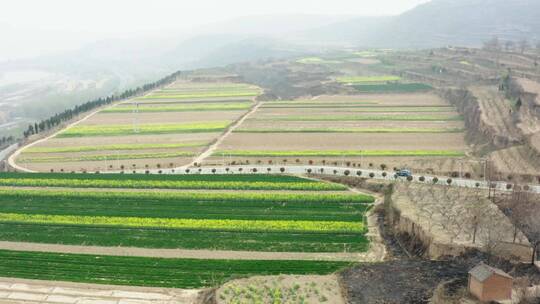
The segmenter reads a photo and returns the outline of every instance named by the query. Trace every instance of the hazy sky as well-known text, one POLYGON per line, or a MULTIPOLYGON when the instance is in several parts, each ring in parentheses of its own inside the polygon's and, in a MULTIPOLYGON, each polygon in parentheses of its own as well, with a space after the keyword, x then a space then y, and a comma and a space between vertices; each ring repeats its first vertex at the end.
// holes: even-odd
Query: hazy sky
POLYGON ((177 30, 189 31, 201 25, 235 18, 243 16, 285 14, 350 15, 368 16, 398 14, 428 0, 265 0, 193 0, 187 1, 175 0, 17 0, 3 1, 0 13, 0 35, 3 40, 0 56, 15 58, 36 53, 79 47, 83 44, 99 39, 138 35, 142 33, 149 34, 164 30, 170 31, 177 30))

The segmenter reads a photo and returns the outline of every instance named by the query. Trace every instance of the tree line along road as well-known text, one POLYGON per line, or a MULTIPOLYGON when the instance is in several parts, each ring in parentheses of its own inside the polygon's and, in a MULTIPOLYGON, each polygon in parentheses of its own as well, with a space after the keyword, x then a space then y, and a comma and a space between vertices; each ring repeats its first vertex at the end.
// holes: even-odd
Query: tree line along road
MULTIPOLYGON (((308 166, 287 165, 279 166, 273 165, 269 166, 255 165, 236 165, 230 166, 182 167, 172 169, 138 170, 133 171, 125 170, 126 173, 173 174, 284 174, 301 175, 316 174, 334 176, 351 176, 391 181, 406 181, 407 179, 403 177, 396 178, 393 172, 370 169, 330 166, 316 166, 312 165, 308 166), (361 171, 361 175, 357 174, 361 171)), ((499 181, 488 181, 446 177, 442 176, 424 175, 413 174, 411 182, 419 183, 444 185, 456 187, 487 189, 495 189, 498 191, 513 191, 514 185, 507 182, 499 181)), ((520 185, 521 186, 528 186, 528 191, 534 193, 540 193, 540 185, 536 184, 520 185)), ((120 171, 109 171, 104 173, 120 173, 120 171)))

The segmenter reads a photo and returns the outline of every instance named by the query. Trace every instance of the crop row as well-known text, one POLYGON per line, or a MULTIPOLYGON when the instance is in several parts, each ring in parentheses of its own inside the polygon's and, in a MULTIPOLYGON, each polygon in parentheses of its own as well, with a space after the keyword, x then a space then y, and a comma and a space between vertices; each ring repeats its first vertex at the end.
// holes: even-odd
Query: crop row
POLYGON ((437 150, 373 150, 351 151, 269 151, 242 150, 232 150, 228 151, 218 151, 214 153, 214 156, 220 156, 222 155, 244 157, 361 157, 403 157, 408 156, 429 157, 460 157, 465 155, 465 153, 461 151, 437 150))
POLYGON ((70 162, 93 161, 121 160, 150 159, 176 158, 179 157, 190 157, 197 155, 193 152, 182 151, 178 152, 145 153, 127 154, 118 153, 114 154, 90 155, 66 156, 55 156, 33 157, 27 157, 25 156, 18 158, 18 161, 22 163, 39 163, 70 162))
POLYGON ((0 222, 0 240, 6 241, 95 246, 157 248, 164 248, 173 249, 178 248, 191 249, 230 250, 276 252, 342 252, 346 250, 352 252, 362 252, 368 249, 369 243, 364 233, 352 233, 274 232, 264 232, 260 231, 244 232, 232 231, 184 230, 180 231, 173 229, 137 228, 102 226, 88 226, 76 225, 5 223, 0 222))
POLYGON ((240 174, 202 174, 180 175, 158 175, 136 174, 124 175, 120 174, 101 174, 97 175, 91 174, 85 174, 41 173, 14 173, 0 172, 0 179, 10 178, 13 179, 21 178, 28 179, 44 179, 48 180, 53 179, 66 179, 89 180, 90 182, 94 180, 102 180, 114 182, 117 181, 127 181, 131 182, 138 181, 192 181, 215 182, 255 182, 278 183, 314 183, 314 181, 296 176, 280 175, 262 175, 240 174))
POLYGON ((303 198, 299 195, 278 194, 275 198, 268 193, 227 195, 227 193, 213 193, 209 195, 202 193, 189 193, 169 196, 150 193, 116 192, 85 192, 73 194, 66 191, 45 191, 39 192, 35 190, 0 190, 0 212, 9 213, 28 214, 65 215, 96 216, 174 218, 195 219, 229 219, 252 220, 293 220, 316 221, 361 221, 364 213, 370 208, 373 198, 367 196, 347 195, 318 195, 304 194, 307 198, 303 198), (223 194, 220 200, 219 194, 223 194))
POLYGON ((216 286, 232 278, 244 277, 256 275, 272 275, 287 274, 302 275, 329 274, 348 266, 351 263, 341 262, 303 261, 277 261, 267 260, 263 261, 235 260, 172 259, 139 257, 96 256, 92 255, 5 251, 0 251, 0 272, 3 276, 30 279, 106 284, 178 288, 199 288, 216 286))
POLYGON ((401 77, 392 75, 385 75, 381 76, 359 76, 339 77, 338 76, 337 81, 343 83, 375 83, 382 82, 397 81, 401 80, 401 77))
POLYGON ((386 114, 388 115, 381 114, 373 115, 370 114, 366 115, 304 115, 298 116, 294 115, 266 118, 249 119, 255 121, 459 121, 464 119, 459 115, 445 115, 437 114, 425 115, 395 114, 386 114))
POLYGON ((206 103, 202 104, 189 104, 179 105, 157 106, 120 106, 110 107, 100 112, 103 113, 129 113, 135 110, 142 113, 165 112, 188 112, 211 111, 230 111, 245 110, 251 107, 251 103, 211 103, 207 104, 206 103))
POLYGON ((0 213, 0 222, 14 222, 19 223, 42 224, 81 225, 135 227, 158 228, 194 230, 246 231, 263 231, 300 232, 334 232, 359 233, 364 232, 365 228, 362 223, 334 221, 300 221, 294 220, 290 221, 280 220, 240 220, 218 219, 198 219, 154 218, 131 217, 93 216, 57 215, 30 214, 0 213))
POLYGON ((83 146, 71 146, 39 147, 31 147, 25 150, 24 149, 24 154, 31 153, 56 153, 79 152, 106 151, 127 151, 136 150, 159 149, 191 148, 192 147, 203 147, 207 145, 207 143, 201 142, 193 142, 189 143, 183 142, 185 143, 172 143, 128 144, 105 145, 83 146))
MULTIPOLYGON (((421 106, 417 107, 409 106, 410 107, 382 106, 371 107, 365 106, 358 106, 354 103, 342 104, 332 105, 334 104, 311 104, 314 105, 323 105, 340 107, 343 106, 350 106, 351 108, 355 107, 354 112, 379 113, 407 113, 411 112, 416 113, 427 113, 438 112, 436 113, 445 112, 453 112, 455 108, 444 106, 421 106)), ((262 108, 280 108, 273 105, 263 105, 262 108)), ((306 106, 306 108, 313 108, 310 106, 306 106)), ((298 105, 304 105, 303 103, 298 105)))
POLYGON ((88 191, 80 192, 36 189, 37 190, 18 190, 14 189, 4 190, 0 189, 0 200, 8 197, 12 200, 18 200, 28 198, 32 200, 43 198, 48 198, 52 200, 60 200, 64 199, 75 200, 87 199, 96 200, 112 200, 116 202, 129 199, 142 200, 147 202, 160 201, 170 201, 178 203, 195 202, 239 203, 244 202, 264 205, 266 203, 276 203, 282 205, 298 204, 300 206, 323 206, 329 204, 369 204, 375 202, 372 196, 362 194, 340 193, 282 193, 250 192, 173 192, 157 191, 153 192, 115 191, 88 191))
POLYGON ((464 128, 285 128, 243 128, 234 130, 234 133, 459 133, 464 132, 464 128))
POLYGON ((220 190, 295 190, 318 191, 323 191, 344 190, 345 186, 335 184, 316 182, 256 182, 234 181, 206 181, 172 180, 168 181, 150 180, 118 180, 96 179, 82 179, 70 178, 67 176, 63 179, 45 179, 23 178, 0 178, 0 185, 9 186, 51 187, 99 188, 136 188, 159 189, 197 189, 220 190))
POLYGON ((103 136, 118 136, 129 135, 152 134, 165 134, 188 133, 220 132, 226 129, 230 123, 229 121, 221 121, 217 122, 204 122, 181 124, 145 124, 138 126, 138 130, 135 130, 133 125, 81 125, 75 126, 64 131, 57 136, 61 138, 70 137, 103 136))

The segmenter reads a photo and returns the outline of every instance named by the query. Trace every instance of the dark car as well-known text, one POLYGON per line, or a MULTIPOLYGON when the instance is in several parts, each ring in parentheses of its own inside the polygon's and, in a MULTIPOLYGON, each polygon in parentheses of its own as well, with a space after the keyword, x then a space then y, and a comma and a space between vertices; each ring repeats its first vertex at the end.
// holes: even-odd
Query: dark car
POLYGON ((396 176, 403 177, 408 177, 412 176, 412 174, 410 170, 406 169, 401 169, 403 170, 399 170, 396 174, 398 175, 396 176))

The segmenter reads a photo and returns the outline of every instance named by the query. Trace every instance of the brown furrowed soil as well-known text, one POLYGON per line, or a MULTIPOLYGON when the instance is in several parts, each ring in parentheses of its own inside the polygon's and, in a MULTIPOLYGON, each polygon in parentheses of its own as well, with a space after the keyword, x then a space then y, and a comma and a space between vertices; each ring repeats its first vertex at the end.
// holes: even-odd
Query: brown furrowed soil
POLYGON ((331 101, 335 102, 342 101, 366 101, 375 102, 379 105, 393 105, 397 106, 412 105, 429 105, 434 106, 441 105, 447 105, 449 104, 435 94, 424 94, 412 93, 410 94, 374 94, 352 95, 336 95, 332 96, 328 95, 321 96, 316 100, 321 101, 331 101))
POLYGON ((232 121, 236 119, 244 113, 244 111, 202 111, 198 112, 174 112, 140 113, 136 114, 130 113, 101 113, 94 116, 83 124, 86 125, 111 125, 116 124, 121 125, 132 124, 136 118, 138 124, 183 123, 188 123, 202 121, 232 121))
POLYGON ((512 117, 512 108, 509 100, 505 99, 496 88, 488 87, 475 87, 470 89, 478 101, 482 113, 481 117, 485 124, 490 126, 495 131, 495 135, 507 138, 511 142, 520 140, 521 137, 520 130, 516 127, 512 117))
POLYGON ((523 174, 536 175, 540 173, 540 164, 530 159, 524 146, 517 146, 509 148, 496 151, 490 154, 490 158, 498 170, 499 171, 505 174, 523 174))
POLYGON ((233 133, 220 145, 219 150, 265 150, 269 151, 306 150, 417 150, 465 150, 466 147, 463 134, 458 133, 442 134, 354 134, 332 133, 273 133, 265 134, 233 133))
POLYGON ((88 161, 66 162, 61 162, 57 163, 53 162, 41 163, 37 162, 33 163, 24 163, 25 167, 32 170, 42 172, 48 172, 52 169, 56 172, 69 172, 73 171, 80 172, 84 171, 89 172, 113 170, 122 170, 121 166, 124 166, 124 170, 128 172, 134 169, 145 169, 148 164, 148 168, 157 168, 158 163, 163 169, 182 166, 191 162, 192 158, 190 157, 177 157, 175 158, 133 159, 121 160, 117 160, 113 158, 106 161, 88 161), (134 163, 136 167, 132 167, 134 163))
POLYGON ((336 128, 363 128, 367 129, 386 128, 405 129, 409 128, 422 129, 460 129, 464 128, 463 122, 459 121, 442 122, 432 121, 350 121, 281 121, 277 122, 273 121, 247 120, 239 130, 260 129, 290 129, 311 128, 315 129, 336 128))

